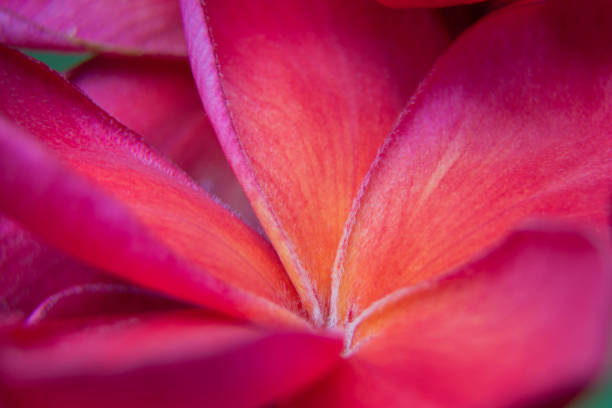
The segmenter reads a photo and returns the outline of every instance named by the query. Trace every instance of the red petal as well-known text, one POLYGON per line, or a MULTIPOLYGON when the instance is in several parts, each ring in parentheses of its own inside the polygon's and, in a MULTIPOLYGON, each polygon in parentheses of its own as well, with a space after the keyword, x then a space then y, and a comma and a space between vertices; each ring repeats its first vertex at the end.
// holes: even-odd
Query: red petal
POLYGON ((334 282, 338 285, 339 321, 345 321, 390 291, 440 274, 463 263, 500 238, 525 217, 552 216, 593 225, 603 230, 609 228, 609 201, 612 194, 612 26, 603 21, 602 16, 612 15, 612 2, 594 0, 577 9, 570 0, 510 6, 491 15, 461 37, 439 61, 387 143, 363 188, 354 218, 349 221, 343 247, 337 259, 334 282))
POLYGON ((78 86, 101 107, 165 154, 202 186, 236 211, 252 225, 259 225, 244 193, 227 162, 203 109, 187 62, 168 59, 148 58, 123 58, 98 57, 80 66, 70 74, 70 80, 78 86))
POLYGON ((299 301, 272 249, 266 241, 194 185, 189 178, 146 146, 133 134, 105 114, 56 74, 13 51, 3 49, 0 53, 0 91, 5 97, 0 100, 0 111, 28 130, 35 140, 2 121, 0 140, 0 205, 4 211, 35 233, 72 255, 123 277, 183 299, 254 319, 294 321, 296 317, 283 308, 297 311, 299 301))
POLYGON ((427 11, 395 12, 365 1, 334 1, 322 0, 303 2, 264 1, 255 3, 248 1, 215 1, 183 0, 182 5, 192 66, 204 104, 223 147, 256 212, 297 288, 305 307, 320 324, 327 310, 330 269, 344 223, 361 180, 386 134, 390 130, 402 107, 448 39, 440 23, 427 11))
POLYGON ((77 323, 48 324, 10 332, 0 351, 0 379, 7 405, 23 407, 49 407, 49 402, 65 408, 88 407, 245 407, 260 406, 291 394, 326 373, 338 359, 341 344, 339 340, 319 335, 299 332, 271 332, 207 317, 191 312, 105 321, 79 327, 77 323))
POLYGON ((23 47, 68 50, 83 50, 87 49, 142 54, 185 55, 185 46, 179 7, 176 2, 169 0, 132 0, 127 2, 122 0, 3 0, 0 6, 0 42, 23 47))
POLYGON ((442 7, 453 6, 463 4, 470 4, 474 3, 483 2, 487 0, 376 0, 380 3, 386 6, 391 7, 397 8, 410 7, 442 7))
POLYGON ((538 227, 512 234, 501 247, 459 271, 420 286, 403 290, 371 310, 355 333, 356 349, 342 368, 309 395, 312 406, 323 400, 327 406, 344 407, 500 407, 536 406, 560 406, 591 381, 605 361, 612 319, 612 270, 607 246, 603 252, 582 234, 566 230, 538 227))

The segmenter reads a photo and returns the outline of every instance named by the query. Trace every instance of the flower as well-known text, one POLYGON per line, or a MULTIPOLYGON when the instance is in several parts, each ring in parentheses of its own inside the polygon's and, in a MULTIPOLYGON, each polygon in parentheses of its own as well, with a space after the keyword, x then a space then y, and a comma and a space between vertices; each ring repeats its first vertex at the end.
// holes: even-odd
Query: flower
POLYGON ((10 44, 75 49, 94 47, 108 53, 161 54, 165 57, 101 57, 79 68, 70 76, 94 101, 143 134, 146 142, 103 110, 62 77, 10 48, 0 49, 0 172, 2 328, 0 335, 0 401, 11 407, 149 406, 153 407, 252 406, 275 403, 293 406, 392 406, 459 407, 524 406, 567 402, 600 371, 610 328, 612 278, 609 261, 612 167, 612 29, 605 20, 612 6, 604 0, 593 0, 577 7, 570 0, 517 2, 488 15, 452 42, 433 10, 391 10, 369 1, 180 1, 188 54, 199 95, 211 122, 204 120, 180 56, 186 46, 174 35, 178 8, 160 0, 143 0, 133 12, 102 1, 92 13, 80 2, 7 1, 0 7, 1 39, 10 44), (224 196, 234 188, 222 161, 205 160, 213 129, 267 236, 269 241, 204 191, 193 179, 224 196))

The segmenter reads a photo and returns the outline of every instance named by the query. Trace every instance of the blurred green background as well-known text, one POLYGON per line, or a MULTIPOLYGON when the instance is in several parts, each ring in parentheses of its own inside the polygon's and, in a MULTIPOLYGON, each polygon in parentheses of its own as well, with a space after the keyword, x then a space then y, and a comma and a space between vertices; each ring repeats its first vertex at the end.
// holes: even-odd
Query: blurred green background
MULTIPOLYGON (((612 408, 612 366, 610 371, 600 384, 593 386, 592 389, 584 393, 571 404, 569 408, 612 408)), ((93 54, 73 54, 53 53, 23 50, 27 54, 45 63, 52 68, 60 72, 68 70, 75 67, 88 59, 92 58, 93 54)))
POLYGON ((56 53, 42 52, 31 50, 22 50, 24 53, 45 63, 50 67, 58 71, 62 72, 73 68, 92 57, 92 54, 76 53, 56 53))

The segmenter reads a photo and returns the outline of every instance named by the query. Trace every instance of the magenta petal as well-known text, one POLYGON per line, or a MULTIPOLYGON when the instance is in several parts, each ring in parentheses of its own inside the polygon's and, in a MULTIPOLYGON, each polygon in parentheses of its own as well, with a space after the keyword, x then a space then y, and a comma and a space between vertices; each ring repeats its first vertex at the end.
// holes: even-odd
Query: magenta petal
POLYGON ((0 401, 15 407, 28 408, 56 406, 66 408, 148 407, 152 408, 247 407, 260 406, 288 396, 325 374, 339 358, 341 342, 337 339, 311 333, 264 330, 208 317, 200 312, 172 313, 96 321, 72 321, 42 324, 31 328, 11 330, 0 335, 0 401))
POLYGON ((172 55, 185 55, 185 46, 178 3, 170 0, 2 0, 0 4, 0 42, 11 45, 41 49, 110 51, 137 54, 172 55))
POLYGON ((419 286, 401 290, 371 308, 357 321, 350 356, 339 370, 302 398, 304 405, 317 406, 321 403, 336 407, 455 407, 488 408, 546 406, 560 406, 593 380, 605 364, 612 326, 612 269, 610 247, 582 233, 553 226, 538 225, 514 233, 500 246, 485 256, 440 279, 429 281, 419 286))
POLYGON ((83 64, 70 74, 69 79, 78 86, 97 104, 171 159, 205 189, 216 196, 252 225, 259 224, 221 149, 203 108, 187 61, 165 58, 124 57, 99 57, 83 64))
POLYGON ((299 301, 272 249, 266 241, 197 187, 190 179, 80 94, 58 75, 11 50, 2 50, 0 61, 0 89, 7 97, 0 100, 0 110, 28 130, 27 134, 3 120, 0 135, 0 205, 5 212, 35 233, 66 252, 104 270, 179 298, 237 315, 270 321, 297 321, 291 310, 299 314, 299 301))

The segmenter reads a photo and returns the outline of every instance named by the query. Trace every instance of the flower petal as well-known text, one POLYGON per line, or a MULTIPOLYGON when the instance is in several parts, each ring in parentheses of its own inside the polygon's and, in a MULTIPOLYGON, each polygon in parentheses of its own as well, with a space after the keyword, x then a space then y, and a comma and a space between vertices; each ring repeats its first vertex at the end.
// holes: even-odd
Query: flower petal
POLYGON ((470 4, 474 3, 483 2, 487 0, 376 0, 380 3, 386 6, 391 7, 397 8, 404 7, 442 7, 453 6, 463 4, 470 4))
POLYGON ((15 222, 0 214, 0 326, 35 322, 44 319, 72 316, 90 316, 115 313, 134 313, 155 310, 164 310, 187 306, 150 291, 131 286, 109 274, 78 261, 45 244, 15 222))
POLYGON ((171 55, 185 55, 186 52, 179 7, 175 1, 167 0, 132 0, 128 2, 121 0, 1 0, 0 5, 0 42, 16 46, 42 49, 107 51, 140 54, 171 55))
POLYGON ((39 324, 42 320, 76 318, 93 318, 116 315, 126 315, 131 314, 193 308, 189 305, 177 302, 149 290, 129 285, 110 283, 95 282, 70 286, 44 299, 32 312, 25 321, 25 325, 39 324))
POLYGON ((170 407, 243 407, 260 406, 291 394, 326 373, 338 359, 341 343, 338 339, 310 333, 268 331, 204 316, 200 312, 175 313, 100 321, 95 324, 85 321, 85 327, 79 327, 78 321, 39 325, 31 328, 14 330, 5 335, 0 350, 0 380, 7 405, 27 408, 45 407, 53 400, 53 405, 66 408, 87 407, 129 407, 144 406, 153 408, 170 407))
POLYGON ((328 304, 330 268, 353 197, 372 159, 407 99, 447 41, 447 36, 438 20, 428 11, 399 12, 386 9, 368 1, 319 0, 304 2, 265 1, 261 2, 183 0, 182 5, 192 66, 203 102, 226 154, 265 229, 299 292, 305 307, 317 323, 322 323, 328 304))
POLYGON ((403 291, 371 311, 355 332, 355 349, 341 369, 311 392, 308 401, 314 407, 323 399, 328 406, 345 407, 485 407, 560 406, 590 382, 602 367, 608 347, 612 320, 612 276, 609 247, 597 245, 583 234, 566 229, 539 225, 514 233, 499 247, 484 257, 449 275, 403 291))
POLYGON ((552 216, 593 225, 603 230, 609 230, 609 201, 612 196, 612 26, 604 21, 602 16, 612 14, 612 2, 594 0, 577 9, 574 2, 564 0, 510 6, 492 14, 461 36, 438 62, 387 142, 362 189, 337 258, 334 278, 339 322, 349 321, 371 303, 393 290, 438 275, 458 266, 500 238, 525 217, 552 216))
POLYGON ((299 301, 273 250, 265 240, 202 191, 185 175, 98 108, 55 73, 12 50, 2 49, 0 53, 0 91, 5 97, 0 100, 0 111, 28 130, 29 136, 2 120, 0 138, 0 209, 55 246, 78 258, 107 271, 179 298, 249 318, 277 321, 295 321, 297 317, 285 309, 299 313, 299 301))
POLYGON ((143 137, 150 144, 154 146, 170 158, 204 188, 236 211, 251 225, 259 224, 244 193, 227 162, 208 119, 203 110, 187 61, 156 58, 98 57, 80 66, 70 74, 69 79, 78 86, 100 106, 114 117, 143 137))
POLYGON ((389 7, 442 7, 455 6, 461 4, 465 4, 480 3, 488 0, 377 0, 379 3, 389 7))
POLYGON ((95 282, 106 283, 118 283, 118 280, 94 268, 89 267, 51 248, 37 239, 17 224, 0 214, 0 313, 12 313, 20 320, 25 318, 46 298, 71 286, 95 282))

